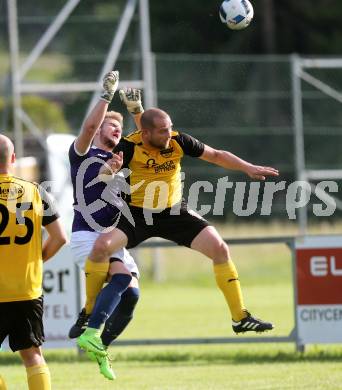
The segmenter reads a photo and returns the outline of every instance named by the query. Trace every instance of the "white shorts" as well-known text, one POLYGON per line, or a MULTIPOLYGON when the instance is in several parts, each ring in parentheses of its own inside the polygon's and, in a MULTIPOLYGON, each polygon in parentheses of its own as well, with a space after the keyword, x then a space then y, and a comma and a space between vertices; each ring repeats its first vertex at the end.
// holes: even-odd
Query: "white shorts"
MULTIPOLYGON (((80 268, 84 269, 85 262, 91 251, 96 240, 101 233, 88 231, 79 231, 71 233, 71 237, 70 244, 74 260, 80 268)), ((139 277, 139 271, 134 259, 124 247, 110 256, 120 259, 125 265, 128 270, 137 274, 137 277, 139 277)))

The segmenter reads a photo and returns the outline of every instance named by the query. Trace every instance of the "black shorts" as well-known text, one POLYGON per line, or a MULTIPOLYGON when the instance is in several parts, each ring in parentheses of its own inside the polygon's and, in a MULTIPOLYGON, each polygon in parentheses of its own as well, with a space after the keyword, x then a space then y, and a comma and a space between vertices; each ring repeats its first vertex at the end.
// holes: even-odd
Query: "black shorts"
POLYGON ((44 339, 43 316, 43 298, 42 296, 36 299, 26 301, 4 302, 0 302, 0 346, 5 338, 9 335, 9 345, 13 352, 29 348, 34 346, 37 347, 43 344, 44 339))
POLYGON ((152 215, 153 221, 146 219, 142 208, 134 207, 129 207, 135 223, 134 227, 122 214, 116 227, 125 233, 129 239, 126 248, 132 248, 149 238, 154 237, 160 237, 174 242, 183 246, 190 247, 193 240, 201 231, 209 225, 208 221, 196 215, 185 207, 187 206, 183 206, 178 209, 178 213, 174 215, 170 208, 166 209, 159 213, 153 213, 152 215))

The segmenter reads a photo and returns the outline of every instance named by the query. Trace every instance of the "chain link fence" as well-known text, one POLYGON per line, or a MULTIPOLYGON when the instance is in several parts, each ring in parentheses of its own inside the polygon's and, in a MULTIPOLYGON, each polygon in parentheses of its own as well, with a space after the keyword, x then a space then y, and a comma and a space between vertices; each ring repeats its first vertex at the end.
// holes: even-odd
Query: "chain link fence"
MULTIPOLYGON (((218 55, 214 56, 202 55, 168 55, 158 54, 157 59, 157 81, 159 106, 166 109, 172 116, 175 128, 190 133, 204 142, 216 148, 228 150, 247 160, 256 164, 273 166, 279 169, 281 173, 279 180, 284 180, 289 184, 296 179, 294 141, 291 72, 291 56, 238 56, 218 55)), ((307 168, 337 168, 341 163, 342 157, 339 150, 342 140, 340 104, 312 87, 303 83, 303 114, 306 158, 307 168)), ((228 174, 231 180, 244 181, 244 177, 211 165, 204 165, 195 159, 187 159, 184 164, 187 168, 192 182, 196 180, 209 180, 215 185, 219 178, 228 174)), ((338 89, 341 82, 342 71, 334 69, 329 72, 325 70, 315 70, 315 76, 324 80, 338 89)), ((280 218, 287 217, 285 205, 285 191, 275 195, 271 216, 280 218)), ((234 218, 231 212, 232 195, 227 192, 225 218, 234 218)), ((214 204, 213 194, 201 193, 201 202, 214 204)), ((261 201, 258 210, 251 218, 263 218, 260 214, 261 201)), ((261 185, 260 197, 264 189, 261 185)), ((186 188, 190 185, 186 180, 186 188)))

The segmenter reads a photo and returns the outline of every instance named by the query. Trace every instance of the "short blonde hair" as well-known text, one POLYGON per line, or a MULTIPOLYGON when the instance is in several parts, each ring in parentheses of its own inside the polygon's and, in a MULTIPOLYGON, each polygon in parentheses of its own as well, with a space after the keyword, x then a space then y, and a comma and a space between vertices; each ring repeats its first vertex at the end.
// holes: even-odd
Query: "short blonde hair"
POLYGON ((114 111, 107 111, 106 116, 105 114, 104 122, 107 119, 112 119, 116 120, 121 124, 119 125, 123 126, 123 115, 122 117, 121 113, 114 111))

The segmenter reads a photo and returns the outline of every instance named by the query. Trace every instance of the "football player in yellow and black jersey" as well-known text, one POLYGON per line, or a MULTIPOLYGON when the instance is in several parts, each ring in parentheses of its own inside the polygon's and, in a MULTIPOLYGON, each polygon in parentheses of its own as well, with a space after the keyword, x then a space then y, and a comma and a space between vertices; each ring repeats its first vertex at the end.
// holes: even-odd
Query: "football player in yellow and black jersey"
POLYGON ((129 181, 132 190, 128 199, 130 210, 134 219, 135 227, 122 216, 114 230, 108 233, 103 234, 97 239, 89 258, 99 262, 108 262, 109 253, 122 247, 132 248, 150 237, 161 237, 175 242, 180 245, 186 246, 202 253, 212 260, 217 284, 222 291, 229 307, 233 321, 232 326, 235 333, 249 331, 262 332, 273 329, 273 325, 253 317, 246 309, 244 305, 238 275, 227 246, 215 228, 202 218, 187 209, 186 204, 182 203, 181 179, 180 175, 182 158, 186 155, 199 158, 227 169, 238 170, 244 172, 252 179, 265 180, 266 176, 278 176, 278 171, 272 167, 257 166, 247 162, 228 152, 214 149, 197 140, 189 135, 172 130, 172 123, 168 114, 160 109, 153 108, 145 111, 141 117, 141 130, 121 140, 116 150, 123 152, 123 166, 131 170, 129 181), (153 215, 153 222, 149 219, 147 215, 153 215))
POLYGON ((15 162, 14 148, 12 142, 5 135, 0 135, 0 345, 8 335, 10 348, 14 351, 19 351, 27 372, 28 385, 30 390, 51 390, 50 374, 41 351, 41 346, 44 339, 44 334, 42 318, 43 312, 42 279, 43 273, 43 262, 52 257, 66 241, 66 237, 58 219, 58 215, 47 193, 36 184, 21 179, 10 174, 11 165, 15 162), (48 237, 42 244, 42 225, 48 233, 48 237))

